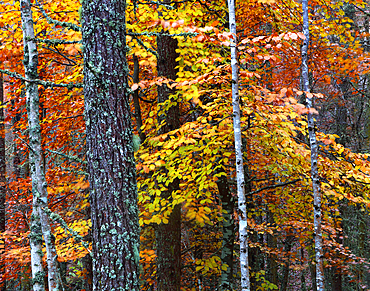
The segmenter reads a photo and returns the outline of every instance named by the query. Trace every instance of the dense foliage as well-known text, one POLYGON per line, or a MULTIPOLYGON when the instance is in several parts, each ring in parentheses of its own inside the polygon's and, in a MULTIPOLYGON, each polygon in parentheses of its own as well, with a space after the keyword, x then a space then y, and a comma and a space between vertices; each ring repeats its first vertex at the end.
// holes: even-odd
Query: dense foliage
MULTIPOLYGON (((370 127, 369 88, 370 58, 369 4, 361 0, 309 1, 310 41, 308 51, 309 93, 301 87, 301 46, 305 38, 302 27, 302 7, 300 1, 264 0, 236 1, 239 77, 245 187, 248 214, 249 260, 252 290, 315 290, 314 218, 310 152, 307 119, 308 112, 315 116, 318 145, 318 168, 322 199, 322 219, 325 286, 326 290, 366 290, 370 288, 369 210, 370 202, 370 127), (306 108, 305 97, 314 99, 314 108, 306 108)), ((234 138, 231 90, 230 34, 228 23, 228 10, 225 1, 211 0, 127 2, 126 18, 127 63, 128 91, 135 134, 133 143, 141 143, 135 154, 137 176, 140 236, 140 266, 141 290, 153 290, 162 274, 158 274, 158 229, 172 223, 174 210, 182 214, 179 232, 181 278, 177 278, 182 290, 217 290, 221 279, 227 279, 234 290, 240 290, 240 279, 234 138), (160 42, 166 37, 172 38, 176 54, 175 79, 158 64, 162 60, 160 42), (177 114, 176 126, 171 127, 173 112, 177 114)), ((47 185, 49 209, 56 214, 52 226, 62 279, 66 290, 92 290, 91 223, 85 141, 84 97, 82 87, 84 67, 93 70, 90 63, 84 63, 80 29, 81 6, 78 1, 31 1, 38 52, 38 80, 43 160, 47 185)), ((31 178, 29 164, 29 132, 27 121, 25 75, 23 64, 24 50, 19 1, 3 0, 0 4, 0 68, 3 72, 4 88, 2 106, 5 117, 0 139, 5 139, 6 172, 0 173, 6 180, 5 215, 6 227, 2 230, 0 263, 4 290, 32 290, 29 241, 32 204, 31 178)))

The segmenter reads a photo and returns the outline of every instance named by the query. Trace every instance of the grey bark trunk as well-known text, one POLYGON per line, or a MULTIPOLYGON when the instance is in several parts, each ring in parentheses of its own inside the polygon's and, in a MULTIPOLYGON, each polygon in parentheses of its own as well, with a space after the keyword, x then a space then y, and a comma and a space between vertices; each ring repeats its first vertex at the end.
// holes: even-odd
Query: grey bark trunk
POLYGON ((84 50, 84 84, 87 156, 90 187, 91 191, 90 196, 92 228, 93 274, 93 290, 106 291, 132 291, 139 290, 139 232, 136 177, 136 171, 134 158, 133 137, 127 79, 128 68, 126 58, 127 49, 126 44, 125 11, 127 3, 123 0, 93 0, 82 2, 82 31, 84 50))
POLYGON ((247 212, 245 194, 244 168, 243 167, 242 138, 241 132, 240 117, 239 90, 238 77, 237 48, 236 50, 237 40, 236 28, 235 9, 235 4, 234 0, 228 0, 229 18, 230 31, 232 34, 233 39, 231 41, 231 57, 232 79, 232 94, 233 116, 233 121, 235 145, 236 167, 237 186, 239 226, 240 254, 241 285, 242 291, 250 291, 250 278, 249 274, 248 251, 247 217, 247 212))
MULTIPOLYGON (((314 227, 315 249, 316 271, 316 283, 318 291, 324 291, 323 251, 322 246, 321 205, 321 193, 318 169, 318 147, 316 138, 315 125, 313 114, 308 113, 308 126, 311 155, 311 174, 313 191, 314 201, 314 227)), ((302 75, 303 89, 306 93, 306 101, 308 109, 313 108, 313 98, 308 97, 309 89, 309 80, 308 57, 309 38, 310 36, 309 29, 308 6, 308 0, 302 0, 303 18, 303 31, 305 38, 302 48, 302 75)))
MULTIPOLYGON (((167 224, 162 223, 158 225, 156 230, 157 252, 157 270, 158 290, 163 291, 180 291, 181 283, 181 205, 176 205, 172 210, 167 224)), ((178 47, 177 40, 169 36, 159 35, 157 38, 157 49, 158 55, 157 66, 158 76, 163 76, 172 80, 176 79, 177 70, 176 67, 178 65, 176 58, 180 55, 175 51, 178 47)), ((165 121, 158 133, 163 134, 180 127, 180 117, 179 104, 170 107, 165 113, 159 107, 159 115, 158 113, 159 125, 163 121, 165 121)), ((170 96, 175 91, 170 89, 165 84, 157 88, 158 96, 158 104, 160 107, 162 103, 169 100, 170 96)), ((161 193, 164 200, 170 201, 173 191, 179 190, 179 180, 176 179, 168 185, 168 190, 161 193)))
MULTIPOLYGON (((42 267, 42 251, 41 244, 42 242, 41 233, 44 239, 47 254, 48 276, 48 284, 49 290, 61 290, 60 274, 57 265, 57 255, 54 243, 55 239, 51 231, 50 220, 48 216, 42 209, 48 207, 47 185, 44 172, 42 155, 41 136, 41 131, 39 113, 39 100, 38 85, 33 82, 26 82, 26 93, 29 136, 29 148, 30 146, 29 156, 31 168, 32 191, 33 197, 33 210, 31 220, 31 232, 30 236, 32 269, 34 284, 33 286, 34 290, 44 290, 43 279, 44 275, 42 267)), ((34 31, 31 5, 29 0, 20 0, 24 48, 24 59, 25 75, 28 80, 32 81, 38 77, 38 58, 37 47, 34 38, 34 31)))
MULTIPOLYGON (((6 184, 6 163, 5 158, 6 160, 5 153, 5 138, 4 109, 0 107, 0 232, 5 232, 6 221, 5 210, 6 206, 5 201, 6 203, 6 193, 7 189, 6 184)), ((4 105, 4 98, 5 100, 3 85, 3 74, 0 74, 0 105, 4 105)), ((0 275, 3 279, 5 274, 6 268, 4 264, 0 266, 0 275)), ((5 291, 6 289, 6 282, 4 278, 2 289, 0 290, 5 291)), ((4 256, 5 248, 5 244, 3 251, 0 256, 4 256)))

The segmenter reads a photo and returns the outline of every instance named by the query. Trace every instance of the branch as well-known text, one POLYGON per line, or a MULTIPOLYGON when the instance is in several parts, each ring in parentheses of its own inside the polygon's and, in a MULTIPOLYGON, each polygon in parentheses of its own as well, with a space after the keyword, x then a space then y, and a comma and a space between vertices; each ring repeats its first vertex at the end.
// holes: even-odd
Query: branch
POLYGON ((198 33, 186 32, 180 33, 176 33, 170 34, 172 33, 153 32, 142 32, 140 33, 128 32, 127 35, 132 36, 167 36, 171 37, 178 36, 183 36, 187 37, 189 36, 193 37, 198 35, 198 33))
POLYGON ((370 16, 370 13, 366 11, 360 7, 356 5, 352 4, 353 6, 362 12, 367 16, 370 16))
POLYGON ((87 162, 76 157, 67 155, 59 152, 48 149, 45 149, 45 150, 54 154, 59 155, 67 159, 77 162, 84 164, 87 164, 87 162))
POLYGON ((170 5, 166 4, 165 4, 161 2, 157 1, 150 0, 147 2, 136 2, 139 4, 153 4, 160 5, 166 8, 172 10, 176 8, 170 5))
POLYGON ((82 42, 80 41, 70 41, 62 39, 47 39, 35 38, 31 38, 27 37, 26 40, 29 41, 34 41, 40 43, 44 43, 50 45, 68 44, 77 44, 82 42))
POLYGON ((297 179, 295 180, 286 182, 273 185, 271 185, 258 189, 258 190, 247 193, 246 195, 252 195, 268 189, 273 189, 278 187, 282 187, 287 185, 297 183, 295 182, 301 181, 301 179, 297 179))
POLYGON ((57 87, 66 88, 70 89, 77 88, 83 88, 83 84, 81 83, 67 83, 69 84, 63 83, 55 83, 50 81, 46 81, 38 79, 30 80, 17 73, 7 70, 0 69, 0 73, 3 73, 8 75, 14 78, 16 78, 26 82, 32 83, 36 83, 45 87, 45 88, 52 87, 50 88, 57 87))
POLYGON ((41 209, 54 221, 59 223, 65 230, 69 232, 76 242, 78 243, 80 242, 84 248, 88 251, 91 256, 92 256, 92 253, 89 248, 89 244, 85 241, 84 240, 82 236, 78 234, 79 233, 69 227, 65 221, 60 217, 60 215, 53 212, 47 207, 45 207, 41 209))
POLYGON ((40 10, 43 16, 45 17, 49 24, 59 25, 60 26, 74 31, 79 32, 81 31, 81 27, 75 24, 67 22, 59 21, 51 18, 46 12, 41 4, 39 4, 37 0, 36 1, 36 5, 40 10))
MULTIPOLYGON (((53 47, 55 48, 53 49, 49 47, 45 48, 55 53, 60 55, 61 57, 65 59, 71 63, 73 64, 68 64, 73 66, 77 65, 77 62, 72 59, 68 57, 63 53, 59 51, 57 47, 53 47)), ((59 62, 55 60, 53 60, 56 62, 59 62)))
POLYGON ((132 35, 135 40, 149 52, 156 56, 158 59, 158 53, 154 50, 153 49, 146 46, 137 36, 133 35, 132 35))

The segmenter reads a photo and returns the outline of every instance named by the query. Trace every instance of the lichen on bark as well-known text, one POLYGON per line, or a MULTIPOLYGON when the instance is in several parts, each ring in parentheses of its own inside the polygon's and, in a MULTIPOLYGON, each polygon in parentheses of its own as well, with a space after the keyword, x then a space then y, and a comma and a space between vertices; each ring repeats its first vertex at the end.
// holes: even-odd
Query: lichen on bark
POLYGON ((127 79, 128 69, 126 58, 125 14, 126 4, 124 0, 94 0, 82 2, 82 28, 84 60, 84 84, 87 156, 89 172, 93 251, 93 290, 99 290, 132 291, 139 290, 138 266, 139 262, 139 231, 136 180, 136 171, 134 159, 133 138, 129 100, 127 92, 127 79))

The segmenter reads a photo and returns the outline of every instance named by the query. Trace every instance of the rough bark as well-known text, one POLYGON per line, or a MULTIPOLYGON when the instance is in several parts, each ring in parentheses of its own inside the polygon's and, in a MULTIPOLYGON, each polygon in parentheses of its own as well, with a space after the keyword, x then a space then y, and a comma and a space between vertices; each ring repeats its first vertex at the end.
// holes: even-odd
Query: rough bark
POLYGON ((82 31, 84 50, 84 84, 87 156, 90 188, 90 195, 92 230, 93 274, 93 290, 106 291, 130 291, 139 290, 139 231, 137 197, 136 174, 133 145, 133 137, 127 80, 128 68, 126 58, 125 14, 126 4, 125 0, 93 0, 82 2, 82 31))
MULTIPOLYGON (((315 249, 316 271, 316 282, 318 291, 323 291, 324 289, 323 251, 322 246, 321 205, 321 193, 317 162, 318 154, 318 147, 316 138, 315 125, 313 114, 308 113, 308 126, 311 156, 311 175, 314 200, 314 227, 315 249)), ((308 58, 309 37, 310 37, 309 29, 308 6, 308 0, 302 0, 303 18, 303 32, 305 36, 305 40, 303 42, 301 55, 302 59, 302 84, 303 89, 306 93, 306 102, 309 109, 313 107, 313 102, 312 97, 309 96, 309 81, 308 58)))
MULTIPOLYGON (((48 278, 48 284, 49 290, 61 290, 60 274, 57 265, 57 255, 54 243, 55 239, 51 231, 50 220, 48 216, 42 209, 48 207, 47 200, 47 185, 44 172, 42 155, 41 138, 41 132, 39 112, 39 100, 38 85, 33 82, 26 82, 26 102, 28 119, 29 141, 29 155, 31 171, 33 202, 33 210, 31 220, 31 232, 30 236, 33 286, 34 290, 44 290, 44 286, 43 282, 44 274, 42 266, 42 250, 41 246, 42 240, 41 235, 43 235, 47 254, 48 278)), ((27 79, 32 81, 38 77, 38 55, 36 42, 32 40, 35 38, 34 31, 31 4, 29 0, 20 0, 24 48, 24 59, 25 75, 27 79)))
MULTIPOLYGON (((6 178, 5 143, 5 138, 4 109, 0 107, 0 232, 4 232, 6 223, 5 211, 6 203, 5 205, 6 199, 6 193, 7 189, 6 184, 6 178)), ((3 74, 0 74, 0 105, 4 105, 4 101, 3 78, 3 74)), ((0 276, 4 278, 6 265, 1 265, 0 276)), ((6 290, 6 281, 4 281, 1 290, 4 291, 6 290)), ((3 241, 2 243, 4 248, 0 255, 3 256, 5 249, 5 245, 3 241)))
POLYGON ((238 203, 239 229, 240 251, 241 288, 242 291, 250 291, 250 285, 248 255, 248 245, 247 222, 247 212, 245 196, 245 188, 243 161, 242 144, 242 140, 240 118, 239 90, 238 77, 238 73, 237 52, 236 48, 237 42, 235 12, 235 4, 234 0, 228 0, 229 18, 230 31, 233 35, 233 39, 231 42, 231 57, 232 79, 232 94, 233 116, 233 121, 235 145, 236 165, 237 189, 238 203))
MULTIPOLYGON (((169 216, 167 224, 161 223, 156 229, 157 253, 157 269, 158 291, 179 291, 181 284, 181 205, 176 205, 169 216)), ((157 54, 158 52, 157 66, 158 76, 163 76, 169 79, 175 80, 177 72, 176 66, 178 65, 176 58, 180 55, 175 51, 178 47, 177 40, 169 36, 159 35, 157 38, 157 54)), ((162 85, 157 88, 159 111, 158 116, 159 124, 164 123, 159 130, 158 134, 163 134, 173 130, 179 128, 180 124, 180 113, 178 104, 172 106, 166 111, 160 108, 161 104, 169 99, 170 95, 175 92, 166 86, 168 85, 162 85)), ((162 198, 170 202, 172 192, 179 190, 179 180, 176 179, 168 185, 168 190, 162 192, 162 198)))
POLYGON ((217 181, 217 184, 220 198, 222 203, 223 217, 223 230, 221 259, 221 263, 227 265, 227 269, 221 271, 221 277, 220 286, 219 290, 233 290, 233 255, 235 235, 234 232, 234 221, 233 217, 234 209, 234 203, 231 191, 230 190, 226 176, 220 176, 217 181))

